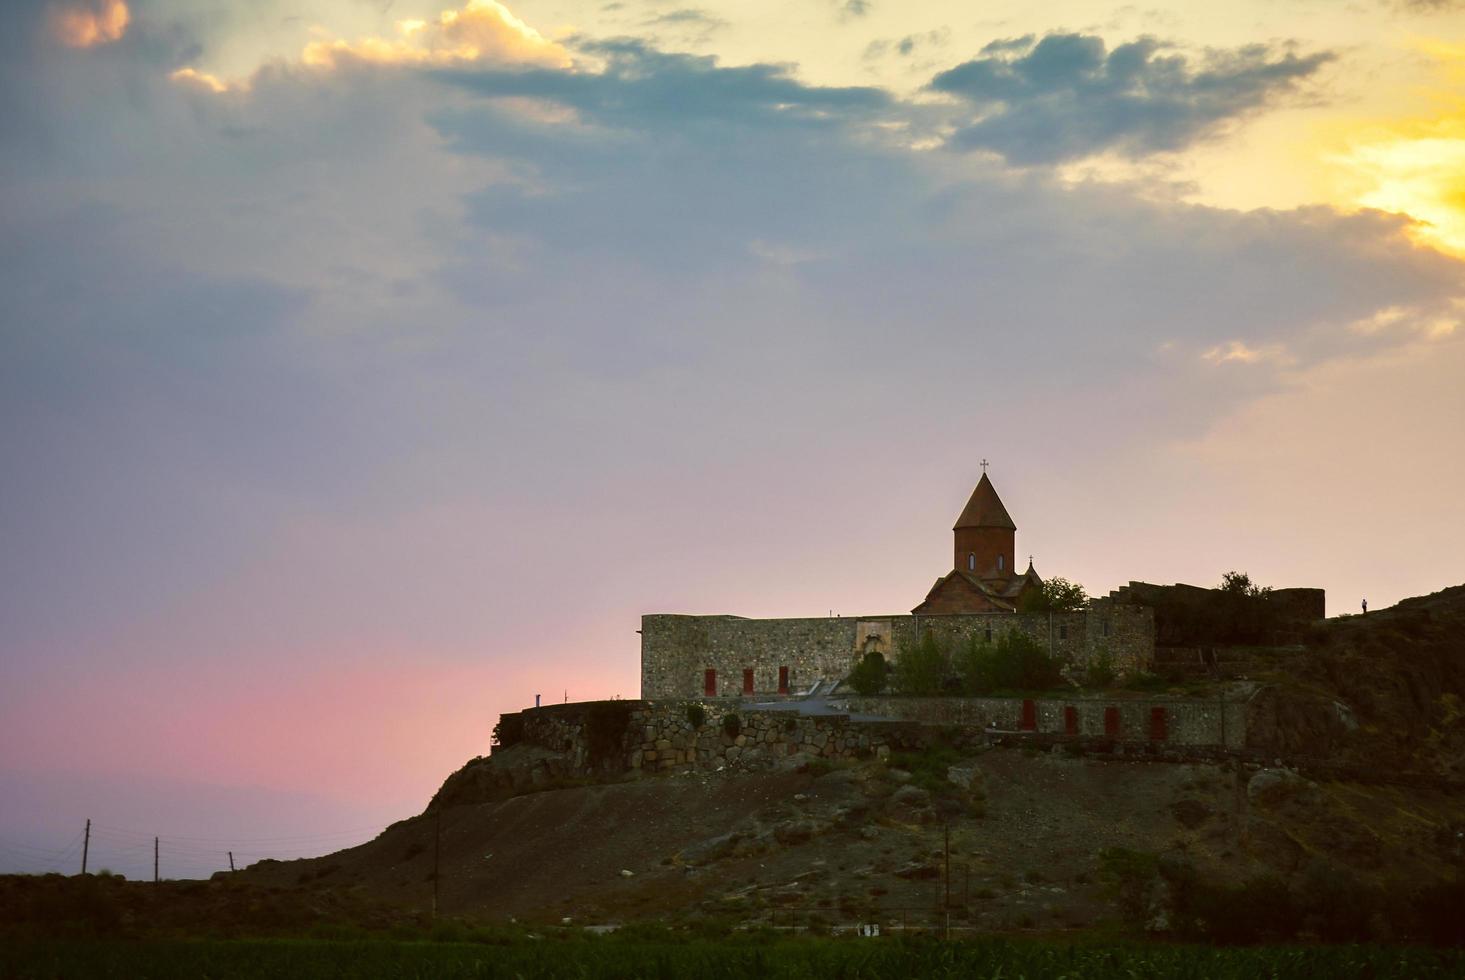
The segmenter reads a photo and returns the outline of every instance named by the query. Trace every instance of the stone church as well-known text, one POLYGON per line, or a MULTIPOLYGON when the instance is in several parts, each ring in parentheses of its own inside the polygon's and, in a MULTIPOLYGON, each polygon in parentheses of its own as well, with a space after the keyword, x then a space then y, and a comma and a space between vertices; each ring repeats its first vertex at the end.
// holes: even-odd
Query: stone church
POLYGON ((985 471, 954 526, 954 557, 952 570, 937 580, 922 602, 911 611, 915 615, 1015 612, 1024 595, 1042 589, 1042 582, 1030 559, 1025 571, 1019 574, 1014 560, 1016 527, 985 471))
POLYGON ((1082 665, 1098 655, 1107 658, 1121 671, 1153 660, 1155 633, 1153 611, 1145 606, 1117 604, 1106 598, 1094 598, 1083 611, 1027 613, 1018 610, 1023 597, 1043 585, 1030 560, 1023 572, 1015 571, 1015 524, 985 473, 955 523, 952 565, 911 613, 784 619, 751 619, 729 615, 646 614, 641 621, 641 697, 778 697, 833 690, 863 654, 874 651, 893 659, 928 632, 944 643, 991 642, 1010 632, 1023 633, 1065 664, 1082 665))

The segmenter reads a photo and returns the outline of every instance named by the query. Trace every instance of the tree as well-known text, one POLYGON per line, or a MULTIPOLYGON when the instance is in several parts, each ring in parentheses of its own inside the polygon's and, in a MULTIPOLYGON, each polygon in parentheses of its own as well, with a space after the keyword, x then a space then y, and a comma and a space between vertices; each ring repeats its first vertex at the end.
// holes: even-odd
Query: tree
POLYGON ((1251 597, 1261 597, 1271 592, 1271 587, 1263 587, 1252 582, 1248 573, 1231 571, 1223 575, 1220 590, 1229 594, 1251 597))
POLYGON ((1062 686, 1063 680, 1058 662, 1048 654, 1041 644, 1017 630, 1005 630, 995 643, 978 642, 974 636, 959 659, 958 669, 961 676, 963 692, 968 695, 980 695, 1002 690, 1044 690, 1062 686))
POLYGON ((939 694, 948 669, 946 652, 929 630, 914 645, 902 647, 894 668, 896 688, 901 694, 929 696, 939 694))
POLYGON ((861 696, 871 696, 880 693, 886 686, 890 667, 883 655, 873 650, 866 653, 851 672, 848 678, 849 685, 861 696))
POLYGON ((1030 591, 1021 597, 1018 606, 1018 611, 1023 613, 1076 612, 1083 610, 1088 600, 1088 596, 1081 585, 1061 577, 1054 577, 1044 581, 1039 590, 1030 591))

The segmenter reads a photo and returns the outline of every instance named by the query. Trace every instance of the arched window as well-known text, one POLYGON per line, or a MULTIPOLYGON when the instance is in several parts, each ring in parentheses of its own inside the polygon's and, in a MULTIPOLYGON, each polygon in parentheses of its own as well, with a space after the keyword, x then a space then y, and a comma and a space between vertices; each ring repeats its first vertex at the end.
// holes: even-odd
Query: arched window
POLYGON ((999 555, 997 559, 997 569, 999 572, 1005 570, 1005 556, 999 555))
POLYGON ((968 560, 968 567, 969 571, 975 571, 976 565, 975 553, 969 553, 968 560))

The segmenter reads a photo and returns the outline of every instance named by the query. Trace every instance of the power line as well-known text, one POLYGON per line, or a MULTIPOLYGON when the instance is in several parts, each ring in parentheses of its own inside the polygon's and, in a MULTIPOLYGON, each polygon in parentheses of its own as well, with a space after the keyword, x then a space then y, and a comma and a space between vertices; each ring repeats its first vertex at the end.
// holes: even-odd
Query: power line
POLYGON ((258 844, 281 844, 351 836, 369 832, 379 833, 385 828, 380 825, 303 835, 249 838, 245 837, 203 837, 178 834, 160 834, 94 824, 94 831, 100 828, 114 834, 128 835, 150 841, 153 836, 161 836, 171 840, 202 844, 226 844, 235 843, 258 844))

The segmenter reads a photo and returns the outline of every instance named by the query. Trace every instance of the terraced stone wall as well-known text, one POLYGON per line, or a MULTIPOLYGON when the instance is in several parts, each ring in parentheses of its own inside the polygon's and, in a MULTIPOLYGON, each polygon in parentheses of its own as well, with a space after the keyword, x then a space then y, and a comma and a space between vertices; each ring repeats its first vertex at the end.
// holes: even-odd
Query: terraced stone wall
POLYGON ((568 755, 569 775, 597 771, 682 771, 725 768, 766 769, 792 757, 829 759, 883 758, 893 750, 922 746, 929 735, 921 726, 899 722, 860 722, 838 715, 811 717, 788 711, 746 711, 734 699, 608 702, 555 705, 522 711, 522 742, 568 755), (614 752, 602 759, 592 759, 589 715, 597 704, 620 704, 628 711, 625 727, 614 752), (738 717, 735 733, 723 724, 729 714, 738 717), (694 724, 692 705, 701 708, 701 725, 694 724))

